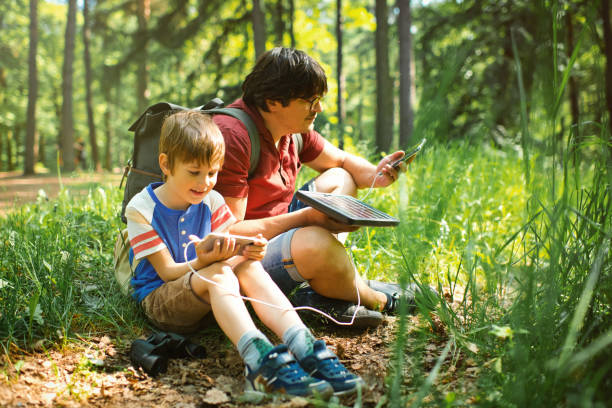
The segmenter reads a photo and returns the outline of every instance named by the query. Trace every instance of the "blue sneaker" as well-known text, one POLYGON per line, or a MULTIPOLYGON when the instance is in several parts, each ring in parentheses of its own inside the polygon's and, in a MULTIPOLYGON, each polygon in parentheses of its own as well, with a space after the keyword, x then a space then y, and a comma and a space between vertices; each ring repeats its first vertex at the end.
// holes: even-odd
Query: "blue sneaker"
POLYGON ((258 370, 252 372, 247 365, 246 372, 247 388, 257 391, 269 393, 283 393, 295 396, 318 396, 325 400, 329 399, 335 391, 329 383, 321 379, 316 379, 307 374, 297 362, 293 356, 289 353, 286 345, 282 344, 275 347, 266 354, 258 370))
POLYGON ((300 364, 309 375, 317 379, 324 380, 333 386, 334 395, 343 395, 356 392, 358 387, 365 388, 365 382, 358 376, 350 372, 341 364, 336 355, 329 351, 323 340, 316 340, 313 345, 313 352, 299 361, 300 364))

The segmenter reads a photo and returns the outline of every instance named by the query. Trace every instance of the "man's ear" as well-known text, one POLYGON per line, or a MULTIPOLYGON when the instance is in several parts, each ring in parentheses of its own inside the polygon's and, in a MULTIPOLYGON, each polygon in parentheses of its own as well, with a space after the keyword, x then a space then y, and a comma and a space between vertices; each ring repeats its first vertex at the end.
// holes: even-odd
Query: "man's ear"
POLYGON ((159 155, 159 165, 161 170, 164 175, 164 176, 168 177, 171 173, 171 169, 169 167, 169 163, 167 154, 163 153, 162 153, 160 154, 159 155))
POLYGON ((280 101, 268 100, 270 99, 266 100, 266 104, 269 112, 273 112, 277 110, 282 107, 283 107, 281 102, 280 101))

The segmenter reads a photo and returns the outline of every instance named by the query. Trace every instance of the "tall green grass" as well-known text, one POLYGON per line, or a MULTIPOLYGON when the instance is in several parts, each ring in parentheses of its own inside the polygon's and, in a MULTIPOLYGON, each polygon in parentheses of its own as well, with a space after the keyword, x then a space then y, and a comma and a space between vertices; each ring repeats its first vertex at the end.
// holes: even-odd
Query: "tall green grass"
POLYGON ((543 157, 531 165, 531 183, 526 182, 524 165, 519 154, 459 143, 447 147, 429 146, 393 188, 372 193, 367 199, 371 204, 401 218, 401 224, 395 229, 365 228, 351 235, 350 245, 359 271, 369 278, 433 285, 441 295, 421 302, 421 317, 430 324, 410 339, 405 334, 410 323, 405 315, 400 317, 395 353, 395 363, 389 383, 390 406, 463 404, 469 401, 492 406, 587 406, 611 402, 605 391, 611 388, 612 358, 612 268, 610 249, 611 230, 610 194, 605 171, 605 153, 594 150, 589 152, 591 164, 580 166, 581 177, 576 177, 573 167, 565 169, 562 192, 553 200, 549 163, 543 157), (473 358, 481 368, 475 393, 464 394, 440 386, 431 378, 458 364, 457 375, 461 376, 461 361, 473 358), (425 369, 420 354, 427 343, 440 344, 440 359, 431 371, 425 369), (435 318, 443 323, 443 333, 436 328, 435 318), (454 303, 444 293, 453 295, 459 301, 454 303))
POLYGON ((118 217, 120 193, 115 185, 91 189, 86 197, 71 195, 70 189, 63 189, 56 200, 49 201, 44 195, 40 195, 36 203, 23 206, 0 219, 0 228, 3 232, 0 242, 0 301, 2 305, 0 324, 0 341, 5 352, 14 349, 34 347, 41 348, 62 344, 75 335, 85 336, 103 333, 121 333, 137 331, 142 324, 132 303, 118 292, 112 273, 112 262, 113 246, 120 227, 118 217))
MULTIPOLYGON (((400 216, 402 224, 394 230, 365 230, 354 235, 355 255, 365 275, 407 283, 411 281, 436 287, 440 295, 435 299, 424 299, 419 309, 423 321, 430 323, 416 334, 406 335, 407 316, 400 316, 397 342, 393 346, 395 358, 389 384, 389 406, 451 406, 472 403, 487 406, 610 406, 612 402, 609 392, 612 387, 612 232, 610 186, 609 128, 602 124, 600 133, 578 144, 568 134, 565 146, 557 142, 561 101, 569 73, 579 51, 577 46, 559 83, 555 78, 549 89, 551 106, 544 124, 537 123, 535 129, 545 129, 546 134, 534 134, 527 116, 527 95, 523 92, 520 61, 515 59, 522 114, 521 153, 489 149, 487 145, 453 144, 446 146, 429 146, 394 190, 376 193, 371 199, 375 205, 400 216), (447 369, 454 369, 457 377, 464 375, 466 358, 472 360, 480 372, 473 391, 450 389, 435 380, 447 369), (440 344, 438 359, 433 367, 425 368, 422 357, 426 343, 440 344), (550 145, 547 153, 532 150, 532 136, 550 145), (582 163, 572 154, 581 150, 582 163), (443 330, 439 329, 436 319, 442 322, 443 330)), ((421 122, 435 129, 437 120, 425 108, 421 122)))
MULTIPOLYGON (((550 190, 549 165, 532 165, 532 183, 526 183, 523 163, 517 153, 459 143, 447 146, 429 145, 392 188, 375 190, 367 199, 369 203, 402 219, 398 228, 363 228, 350 236, 348 244, 360 273, 369 278, 433 285, 441 296, 420 300, 420 313, 425 326, 406 335, 412 323, 404 313, 399 319, 394 361, 389 379, 388 406, 461 405, 468 401, 493 406, 584 406, 610 402, 605 392, 611 386, 612 298, 610 196, 600 161, 580 168, 581 177, 576 177, 570 168, 563 184, 565 191, 554 200, 550 190), (482 367, 474 391, 464 392, 446 387, 437 380, 453 365, 459 378, 466 357, 482 367), (439 353, 432 367, 424 364, 423 355, 427 344, 435 344, 439 353), (458 301, 453 303, 444 294, 454 294, 458 301)), ((114 185, 92 189, 86 197, 75 197, 65 189, 55 201, 42 198, 0 219, 3 235, 0 244, 0 299, 1 303, 0 338, 5 352, 10 349, 60 346, 71 338, 86 337, 103 333, 136 337, 146 324, 132 301, 119 293, 112 272, 112 249, 119 227, 120 192, 114 185)), ((592 150, 593 159, 605 157, 592 150)))

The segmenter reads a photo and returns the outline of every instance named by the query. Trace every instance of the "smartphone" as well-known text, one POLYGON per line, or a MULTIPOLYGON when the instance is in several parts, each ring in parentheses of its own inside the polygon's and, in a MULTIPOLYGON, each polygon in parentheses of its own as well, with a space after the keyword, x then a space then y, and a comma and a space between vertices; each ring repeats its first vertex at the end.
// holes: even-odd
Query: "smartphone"
MULTIPOLYGON (((209 252, 213 248, 214 244, 217 240, 222 240, 228 236, 227 234, 223 234, 211 232, 203 238, 201 242, 196 245, 202 248, 205 252, 209 252)), ((249 237, 229 234, 230 237, 235 238, 237 246, 244 246, 255 243, 255 237, 249 237)))
POLYGON ((412 162, 412 161, 416 155, 422 148, 426 142, 426 141, 425 137, 417 146, 410 151, 406 152, 404 156, 400 159, 399 159, 392 163, 390 165, 395 168, 399 167, 400 163, 403 162, 408 162, 408 163, 412 162))

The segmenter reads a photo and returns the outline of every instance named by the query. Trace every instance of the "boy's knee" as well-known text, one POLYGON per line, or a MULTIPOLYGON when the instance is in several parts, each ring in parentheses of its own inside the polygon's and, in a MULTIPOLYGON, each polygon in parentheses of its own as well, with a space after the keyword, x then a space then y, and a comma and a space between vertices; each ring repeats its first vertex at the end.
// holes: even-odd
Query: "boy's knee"
MULTIPOLYGON (((209 285, 220 287, 233 293, 239 293, 239 282, 231 267, 227 263, 219 262, 209 266, 207 273, 199 273, 209 281, 209 285)), ((209 290, 213 288, 209 286, 209 290)))

